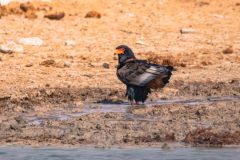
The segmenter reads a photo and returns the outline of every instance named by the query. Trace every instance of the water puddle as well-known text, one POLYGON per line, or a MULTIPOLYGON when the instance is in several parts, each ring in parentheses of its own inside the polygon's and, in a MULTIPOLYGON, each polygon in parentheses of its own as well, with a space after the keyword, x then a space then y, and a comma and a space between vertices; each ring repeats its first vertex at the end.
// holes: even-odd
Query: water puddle
POLYGON ((114 148, 105 149, 97 148, 85 148, 53 147, 42 148, 20 147, 0 147, 0 160, 25 160, 29 159, 40 160, 67 160, 65 159, 72 160, 84 160, 88 159, 95 160, 101 159, 102 160, 118 160, 122 159, 141 160, 158 160, 162 159, 175 160, 195 160, 193 159, 202 160, 236 160, 240 159, 240 149, 238 148, 183 148, 185 147, 177 148, 166 149, 156 148, 124 148, 126 149, 114 148))
POLYGON ((172 104, 182 104, 191 106, 205 104, 210 104, 220 102, 240 102, 240 96, 226 96, 222 97, 210 97, 191 99, 170 99, 153 101, 149 101, 144 104, 145 105, 133 106, 129 105, 127 102, 119 104, 119 103, 115 104, 111 103, 112 104, 99 103, 89 104, 85 105, 82 111, 80 112, 65 113, 67 112, 64 109, 60 110, 52 110, 54 111, 48 113, 41 117, 38 117, 34 115, 23 115, 26 117, 30 124, 39 125, 43 123, 47 120, 68 120, 77 117, 79 117, 93 113, 126 113, 126 119, 144 121, 153 121, 153 119, 147 119, 138 115, 130 114, 129 110, 134 107, 137 108, 158 106, 162 106, 172 104))

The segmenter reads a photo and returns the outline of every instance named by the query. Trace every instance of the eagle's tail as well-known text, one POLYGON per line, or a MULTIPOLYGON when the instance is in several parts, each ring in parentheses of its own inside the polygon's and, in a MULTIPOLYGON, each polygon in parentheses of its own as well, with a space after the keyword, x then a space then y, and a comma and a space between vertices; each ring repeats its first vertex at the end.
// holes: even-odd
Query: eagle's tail
POLYGON ((136 103, 140 102, 144 103, 148 96, 148 93, 152 92, 149 90, 151 89, 146 86, 139 86, 131 85, 127 85, 126 97, 127 95, 128 97, 128 98, 130 101, 131 102, 135 101, 136 103))

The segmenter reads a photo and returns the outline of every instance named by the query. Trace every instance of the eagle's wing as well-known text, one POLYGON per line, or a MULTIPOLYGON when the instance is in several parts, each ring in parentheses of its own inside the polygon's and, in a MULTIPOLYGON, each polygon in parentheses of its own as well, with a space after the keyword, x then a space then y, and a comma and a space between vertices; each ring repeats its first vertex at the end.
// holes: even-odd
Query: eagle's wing
POLYGON ((128 85, 144 86, 148 86, 151 88, 161 88, 167 83, 170 78, 171 74, 171 70, 167 67, 162 66, 154 64, 148 63, 147 61, 139 60, 135 60, 133 61, 127 62, 125 65, 119 68, 118 67, 117 74, 118 78, 124 83, 128 85))

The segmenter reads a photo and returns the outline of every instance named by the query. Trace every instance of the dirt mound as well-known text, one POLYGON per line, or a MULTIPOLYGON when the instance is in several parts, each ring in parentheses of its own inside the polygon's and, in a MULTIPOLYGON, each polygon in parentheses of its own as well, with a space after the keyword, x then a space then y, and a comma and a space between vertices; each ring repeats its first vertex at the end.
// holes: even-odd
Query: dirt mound
POLYGON ((196 145, 219 146, 233 144, 240 144, 240 131, 231 132, 223 131, 215 131, 212 129, 197 129, 187 134, 185 139, 183 141, 187 143, 190 143, 196 145))
POLYGON ((23 15, 27 18, 37 18, 37 16, 35 12, 36 12, 36 8, 34 7, 32 3, 29 2, 25 3, 21 3, 13 2, 11 3, 6 6, 1 6, 0 9, 0 13, 2 16, 13 15, 23 15))
POLYGON ((178 80, 171 82, 169 85, 170 88, 173 88, 178 90, 175 95, 178 96, 204 96, 231 95, 240 95, 240 80, 232 80, 228 82, 214 82, 210 81, 202 82, 195 82, 187 83, 183 81, 179 81, 178 80))
POLYGON ((0 16, 15 15, 24 15, 25 18, 32 19, 38 18, 42 11, 42 13, 46 15, 43 17, 50 19, 58 20, 62 19, 65 15, 65 13, 63 12, 58 11, 58 12, 54 9, 53 8, 50 3, 40 2, 36 3, 32 2, 20 3, 16 2, 12 2, 5 6, 0 6, 0 16), (52 14, 53 10, 55 11, 54 14, 53 12, 52 14))
MULTIPOLYGON (((228 54, 229 52, 233 53, 233 49, 232 48, 230 49, 228 48, 222 52, 224 52, 224 54, 220 53, 213 53, 209 52, 195 53, 196 52, 190 53, 185 53, 171 54, 165 53, 167 54, 158 54, 153 52, 139 53, 137 54, 139 55, 150 62, 162 65, 170 65, 176 67, 195 67, 200 68, 205 66, 214 65, 217 60, 219 62, 217 63, 223 62, 226 57, 227 60, 227 55, 223 55, 227 52, 228 54)), ((239 56, 236 56, 236 57, 233 62, 238 63, 240 62, 239 56)))
POLYGON ((96 11, 88 11, 90 12, 86 13, 85 18, 101 18, 101 14, 96 11))
POLYGON ((15 109, 20 107, 24 110, 34 110, 34 108, 38 106, 51 105, 55 105, 62 106, 67 103, 72 103, 75 101, 101 102, 105 102, 111 100, 109 101, 116 102, 120 100, 115 98, 117 97, 120 98, 124 98, 122 92, 117 90, 105 88, 92 88, 88 87, 84 88, 55 88, 48 87, 40 89, 36 88, 37 89, 24 90, 16 96, 16 95, 5 96, 1 98, 0 99, 0 111, 3 112, 10 112, 15 111, 15 109))
MULTIPOLYGON (((30 110, 34 109, 34 106, 51 105, 62 105, 66 103, 72 103, 75 101, 79 101, 92 102, 114 104, 118 104, 126 101, 124 94, 124 90, 115 89, 107 88, 94 88, 90 87, 80 88, 75 88, 70 86, 65 88, 53 88, 47 85, 45 88, 25 89, 21 91, 17 95, 7 95, 0 97, 0 109, 3 113, 3 111, 8 111, 10 112, 15 110, 15 108, 20 107, 25 110, 30 110)), ((174 96, 181 97, 188 96, 207 96, 236 95, 240 95, 240 91, 239 84, 240 86, 240 81, 235 80, 228 83, 221 82, 217 83, 210 82, 206 83, 197 82, 195 83, 185 83, 182 81, 175 81, 171 83, 168 87, 178 91, 176 92, 174 96)), ((154 100, 154 93, 152 97, 154 100)))

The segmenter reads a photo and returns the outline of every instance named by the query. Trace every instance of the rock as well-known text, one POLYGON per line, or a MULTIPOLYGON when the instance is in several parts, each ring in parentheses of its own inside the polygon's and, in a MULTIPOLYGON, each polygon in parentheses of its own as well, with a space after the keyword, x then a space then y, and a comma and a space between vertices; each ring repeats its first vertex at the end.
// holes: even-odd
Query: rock
POLYGON ((3 6, 8 4, 12 1, 10 0, 0 0, 0 5, 3 6))
POLYGON ((56 64, 55 60, 49 59, 51 60, 46 60, 40 63, 40 65, 45 66, 45 67, 54 66, 56 64))
POLYGON ((57 13, 53 13, 44 15, 44 18, 47 18, 51 20, 59 20, 65 17, 65 13, 63 12, 55 12, 57 13))
POLYGON ((65 67, 69 68, 71 65, 72 64, 68 61, 65 61, 64 63, 64 67, 65 67))
POLYGON ((0 98, 0 102, 1 101, 7 100, 11 98, 11 96, 7 95, 3 96, 1 96, 0 98))
POLYGON ((234 52, 232 48, 233 47, 230 47, 223 50, 224 55, 225 54, 232 54, 234 52))
POLYGON ((2 53, 9 54, 13 53, 13 51, 6 47, 4 47, 0 46, 0 52, 2 53))
POLYGON ((89 11, 85 16, 85 18, 101 18, 101 14, 95 11, 89 11))
POLYGON ((190 28, 184 28, 180 29, 180 31, 181 34, 186 34, 195 32, 195 30, 190 28))
POLYGON ((109 64, 107 63, 103 63, 102 66, 103 68, 108 69, 110 68, 109 64))
POLYGON ((134 17, 136 16, 132 13, 131 13, 126 14, 130 17, 134 17))
POLYGON ((145 45, 144 41, 142 40, 138 40, 137 39, 136 44, 142 45, 145 45))
POLYGON ((9 42, 6 43, 8 44, 4 44, 0 45, 0 51, 1 53, 5 53, 10 54, 16 52, 23 52, 24 50, 22 45, 17 44, 13 41, 9 41, 9 42))
POLYGON ((33 65, 33 63, 29 63, 24 66, 28 67, 32 67, 33 65))
POLYGON ((96 127, 97 130, 101 130, 101 128, 102 128, 100 124, 97 124, 96 127))
POLYGON ((224 16, 219 14, 214 14, 213 16, 220 19, 224 18, 224 16))
POLYGON ((37 37, 33 37, 29 38, 21 38, 19 41, 19 43, 26 45, 39 46, 41 46, 43 44, 43 40, 37 37))
POLYGON ((175 134, 173 133, 169 133, 165 135, 165 141, 175 141, 176 137, 175 139, 175 134))
POLYGON ((20 9, 24 12, 26 12, 30 10, 35 10, 34 6, 29 2, 25 3, 21 3, 20 5, 20 9))
POLYGON ((26 120, 22 117, 24 116, 18 116, 14 118, 17 123, 20 124, 25 124, 26 122, 26 120))
POLYGON ((76 44, 77 43, 73 40, 66 40, 65 43, 66 46, 75 46, 76 44))
POLYGON ((198 1, 197 6, 201 6, 199 7, 210 5, 210 3, 208 2, 199 2, 198 1))

